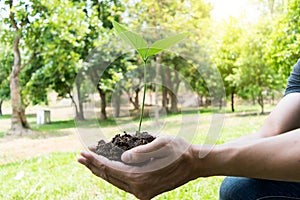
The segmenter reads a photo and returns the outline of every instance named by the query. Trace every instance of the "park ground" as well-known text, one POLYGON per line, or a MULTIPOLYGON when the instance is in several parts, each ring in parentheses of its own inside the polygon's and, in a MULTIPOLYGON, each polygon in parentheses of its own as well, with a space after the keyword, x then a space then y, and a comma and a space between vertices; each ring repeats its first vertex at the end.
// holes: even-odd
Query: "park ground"
MULTIPOLYGON (((131 195, 126 193, 103 181, 96 177, 84 167, 77 163, 79 152, 85 148, 80 141, 75 124, 71 117, 72 115, 72 106, 61 105, 51 108, 51 112, 56 113, 52 120, 52 124, 39 126, 35 125, 35 118, 34 114, 27 115, 30 123, 36 134, 24 137, 8 136, 4 136, 4 132, 9 129, 10 121, 9 113, 0 117, 0 174, 1 184, 0 199, 109 199, 136 199, 131 195)), ((218 143, 223 143, 243 135, 249 134, 259 129, 267 115, 259 115, 259 106, 241 105, 234 114, 227 112, 218 143)), ((154 199, 218 199, 218 189, 224 177, 211 177, 209 178, 200 178, 174 190, 163 194, 154 199)), ((199 115, 204 119, 199 128, 205 130, 209 127, 211 113, 206 112, 199 115)), ((180 123, 180 116, 175 115, 166 118, 167 121, 174 125, 180 123)), ((105 127, 107 131, 115 129, 114 124, 106 124, 105 127)), ((34 113, 37 108, 30 108, 30 112, 34 113)), ((266 110, 271 111, 273 106, 269 105, 266 110)))

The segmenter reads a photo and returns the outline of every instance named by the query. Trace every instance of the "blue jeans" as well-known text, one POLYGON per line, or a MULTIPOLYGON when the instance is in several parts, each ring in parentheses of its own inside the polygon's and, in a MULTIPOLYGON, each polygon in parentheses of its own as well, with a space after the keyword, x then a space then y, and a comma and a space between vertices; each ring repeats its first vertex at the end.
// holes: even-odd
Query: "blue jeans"
POLYGON ((220 200, 289 200, 296 199, 300 200, 300 183, 294 182, 289 182, 277 181, 258 179, 247 178, 233 177, 228 177, 224 179, 224 180, 220 188, 220 200))

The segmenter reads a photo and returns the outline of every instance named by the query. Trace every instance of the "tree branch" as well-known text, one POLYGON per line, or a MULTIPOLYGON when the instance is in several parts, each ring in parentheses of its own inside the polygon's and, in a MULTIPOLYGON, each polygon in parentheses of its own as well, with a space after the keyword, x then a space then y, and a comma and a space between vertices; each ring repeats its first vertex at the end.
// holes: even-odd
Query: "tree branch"
POLYGON ((38 54, 39 53, 34 52, 31 57, 26 63, 21 66, 21 71, 23 69, 35 59, 38 54))
POLYGON ((9 4, 10 12, 9 17, 13 28, 15 28, 18 32, 19 28, 17 25, 16 21, 14 17, 14 13, 12 12, 11 12, 13 5, 13 0, 9 0, 9 4))

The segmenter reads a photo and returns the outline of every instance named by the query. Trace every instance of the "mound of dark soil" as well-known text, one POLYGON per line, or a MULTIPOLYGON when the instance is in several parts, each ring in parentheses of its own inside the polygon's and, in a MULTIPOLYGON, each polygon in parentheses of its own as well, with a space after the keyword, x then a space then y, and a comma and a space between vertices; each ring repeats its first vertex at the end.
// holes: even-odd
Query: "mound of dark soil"
POLYGON ((111 160, 121 161, 121 157, 122 153, 137 146, 146 144, 151 142, 156 138, 145 132, 141 133, 140 136, 127 134, 125 131, 123 135, 117 134, 111 141, 107 143, 103 140, 99 141, 97 146, 96 147, 96 153, 105 157, 111 160))

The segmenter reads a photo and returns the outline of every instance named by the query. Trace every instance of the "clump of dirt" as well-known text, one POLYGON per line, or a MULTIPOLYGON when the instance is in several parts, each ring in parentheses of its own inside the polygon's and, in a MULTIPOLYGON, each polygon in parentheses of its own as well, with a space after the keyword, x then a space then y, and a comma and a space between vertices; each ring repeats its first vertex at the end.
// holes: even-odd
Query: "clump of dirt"
POLYGON ((119 161, 123 162, 121 160, 121 156, 124 152, 137 146, 147 144, 151 142, 156 138, 146 132, 141 132, 140 136, 128 134, 125 131, 123 135, 117 134, 111 141, 107 143, 103 140, 99 141, 95 152, 99 155, 101 155, 111 160, 119 161))

